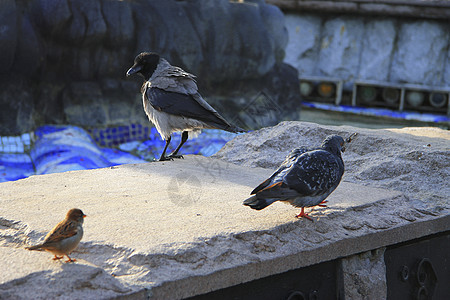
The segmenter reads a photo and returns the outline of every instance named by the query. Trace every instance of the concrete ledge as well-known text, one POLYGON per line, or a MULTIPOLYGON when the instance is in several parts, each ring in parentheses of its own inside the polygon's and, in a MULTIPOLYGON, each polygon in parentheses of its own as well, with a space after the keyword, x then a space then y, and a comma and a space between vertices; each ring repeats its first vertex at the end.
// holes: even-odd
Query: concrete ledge
POLYGON ((160 299, 178 299, 196 295, 294 269, 354 254, 450 229, 450 219, 447 207, 431 210, 417 202, 411 201, 401 192, 347 182, 343 182, 329 198, 329 207, 316 209, 311 215, 316 222, 295 219, 296 209, 288 205, 276 203, 261 211, 253 211, 241 203, 256 185, 272 173, 271 169, 241 167, 218 159, 187 155, 184 159, 170 162, 127 165, 112 168, 35 176, 14 182, 0 183, 0 269, 4 270, 0 276, 0 298, 26 298, 31 296, 39 298, 77 297, 122 297, 160 299), (51 255, 44 252, 31 252, 23 249, 25 245, 37 243, 72 207, 81 208, 88 216, 85 221, 85 235, 78 249, 73 255, 79 261, 74 264, 62 264, 51 260, 51 255))

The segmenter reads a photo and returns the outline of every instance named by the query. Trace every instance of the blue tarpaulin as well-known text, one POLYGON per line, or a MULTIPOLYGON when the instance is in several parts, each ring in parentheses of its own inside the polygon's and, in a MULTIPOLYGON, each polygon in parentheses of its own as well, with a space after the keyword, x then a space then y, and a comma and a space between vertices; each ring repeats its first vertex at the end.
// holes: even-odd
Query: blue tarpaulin
MULTIPOLYGON (((1 137, 0 152, 0 182, 16 180, 36 174, 45 174, 77 170, 82 170, 100 168, 123 164, 147 162, 159 157, 164 147, 165 143, 160 137, 155 128, 150 128, 139 125, 132 125, 113 128, 97 129, 92 129, 88 131, 76 126, 41 126, 35 132, 16 137, 1 137), (99 145, 115 146, 118 148, 106 148, 99 145), (147 138, 143 141, 136 139, 140 138, 147 138)), ((189 140, 182 148, 182 154, 198 154, 209 156, 217 152, 225 143, 233 138, 235 134, 230 133, 219 130, 205 130, 198 138, 189 140)), ((175 148, 180 139, 180 134, 174 134, 168 152, 175 148)))

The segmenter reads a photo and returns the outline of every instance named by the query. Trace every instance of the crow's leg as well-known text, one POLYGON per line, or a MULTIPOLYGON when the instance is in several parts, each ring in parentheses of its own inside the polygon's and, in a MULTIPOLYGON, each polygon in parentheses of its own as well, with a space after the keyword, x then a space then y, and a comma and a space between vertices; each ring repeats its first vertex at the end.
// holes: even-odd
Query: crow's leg
POLYGON ((177 147, 168 157, 171 158, 183 158, 183 156, 181 155, 177 155, 178 152, 186 141, 187 141, 188 137, 188 131, 183 131, 181 138, 180 144, 177 147))
POLYGON ((166 151, 171 140, 171 136, 169 136, 166 140, 166 144, 159 160, 160 161, 174 160, 170 157, 167 157, 166 155, 166 151))

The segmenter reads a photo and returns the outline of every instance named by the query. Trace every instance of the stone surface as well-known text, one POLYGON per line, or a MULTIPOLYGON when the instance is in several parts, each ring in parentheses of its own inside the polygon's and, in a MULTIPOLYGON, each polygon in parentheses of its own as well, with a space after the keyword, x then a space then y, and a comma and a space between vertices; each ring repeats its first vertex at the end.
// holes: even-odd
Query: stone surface
POLYGON ((375 20, 369 20, 365 25, 365 29, 362 44, 362 49, 359 67, 358 79, 385 81, 389 81, 389 74, 392 54, 395 50, 394 47, 395 43, 396 31, 395 21, 391 19, 382 20, 377 19, 375 20))
POLYGON ((412 23, 406 23, 401 26, 398 35, 398 39, 397 43, 398 51, 395 52, 391 69, 391 80, 395 82, 402 82, 440 86, 442 84, 443 70, 446 59, 446 53, 450 42, 449 25, 431 21, 423 21, 412 23), (432 59, 432 64, 429 63, 432 59))
MULTIPOLYGON (((359 66, 359 55, 362 51, 361 42, 363 38, 364 30, 364 24, 362 19, 358 18, 340 17, 336 17, 325 21, 322 32, 319 58, 318 63, 318 73, 325 76, 341 78, 347 82, 351 82, 355 80, 355 76, 359 66)), ((348 83, 343 86, 350 90, 352 85, 348 83)))
POLYGON ((0 12, 0 50, 2 54, 0 57, 0 74, 7 73, 13 64, 14 60, 14 52, 16 48, 17 42, 18 29, 17 22, 17 11, 16 2, 13 0, 6 0, 2 2, 2 8, 0 12))
POLYGON ((286 53, 285 62, 290 64, 298 70, 300 76, 310 75, 317 75, 317 68, 320 46, 320 35, 322 24, 322 20, 319 16, 309 15, 302 16, 294 14, 286 14, 286 25, 289 35, 289 42, 286 48, 286 53))
MULTIPOLYGON (((0 258, 1 270, 7 270, 0 275, 0 298, 21 295, 45 298, 49 296, 79 298, 104 290, 108 297, 137 293, 136 297, 148 296, 152 299, 177 299, 203 293, 294 269, 367 251, 449 229, 448 199, 430 198, 427 205, 419 201, 408 199, 403 192, 379 188, 369 180, 356 184, 344 180, 330 197, 328 208, 316 208, 311 214, 315 221, 294 218, 298 210, 282 203, 276 203, 259 212, 241 205, 251 190, 271 173, 273 169, 249 168, 252 162, 248 160, 252 155, 256 164, 272 168, 285 151, 284 146, 289 145, 286 151, 300 143, 308 146, 317 143, 307 136, 322 136, 337 130, 333 127, 324 128, 312 125, 302 132, 301 128, 309 126, 301 123, 283 123, 276 127, 238 136, 218 156, 231 160, 231 149, 237 149, 239 143, 244 143, 248 150, 235 151, 237 165, 213 158, 186 156, 184 160, 134 165, 124 165, 112 168, 34 176, 22 180, 0 184, 0 258), (88 216, 85 220, 85 235, 73 257, 79 260, 76 264, 63 264, 53 261, 49 253, 25 251, 23 246, 40 242, 46 232, 59 221, 68 209, 79 206, 88 216)), ((432 142, 432 147, 440 148, 444 144, 439 138, 419 136, 430 132, 440 137, 441 132, 433 130, 414 132, 414 135, 384 131, 376 139, 372 136, 366 140, 362 129, 359 138, 355 140, 344 155, 345 162, 357 155, 371 154, 373 160, 376 155, 364 141, 369 141, 384 146, 380 152, 403 152, 400 142, 418 143, 432 142), (383 144, 383 134, 392 136, 383 144)), ((349 173, 355 172, 354 165, 349 167, 349 173)), ((422 200, 424 194, 416 193, 422 200)), ((347 128, 349 132, 357 129, 347 128)))
POLYGON ((372 17, 363 15, 341 16, 330 14, 322 14, 306 12, 286 12, 286 26, 289 36, 289 42, 286 49, 285 61, 297 68, 301 76, 327 76, 335 78, 340 78, 346 81, 344 89, 351 91, 352 84, 355 79, 364 79, 402 83, 411 83, 447 87, 450 81, 450 65, 447 58, 450 39, 448 22, 417 19, 400 19, 392 17, 372 17))
POLYGON ((342 259, 342 266, 345 294, 346 298, 358 300, 361 299, 386 299, 387 297, 386 268, 384 260, 384 255, 385 248, 381 248, 342 259))
POLYGON ((443 80, 444 85, 450 86, 450 59, 448 59, 449 56, 450 58, 450 47, 449 47, 447 52, 447 59, 445 63, 444 69, 443 80))

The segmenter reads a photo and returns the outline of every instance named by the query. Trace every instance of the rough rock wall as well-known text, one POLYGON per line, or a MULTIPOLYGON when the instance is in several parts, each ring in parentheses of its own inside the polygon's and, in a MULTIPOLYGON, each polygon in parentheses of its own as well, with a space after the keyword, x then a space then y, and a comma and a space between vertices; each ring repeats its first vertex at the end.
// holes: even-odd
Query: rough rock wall
MULTIPOLYGON (((44 123, 68 123, 91 126, 146 121, 144 113, 135 104, 141 81, 137 79, 125 80, 125 72, 132 63, 135 55, 143 51, 157 51, 172 63, 181 67, 198 76, 198 84, 205 95, 227 96, 230 92, 239 93, 234 87, 239 83, 244 92, 261 89, 250 84, 270 73, 282 82, 296 81, 297 76, 287 77, 279 70, 287 67, 282 62, 287 41, 287 33, 284 23, 284 16, 278 8, 258 0, 242 3, 225 0, 204 1, 108 0, 79 1, 73 0, 28 0, 22 1, 4 0, 0 12, 0 117, 0 134, 17 134, 31 129, 33 125, 44 123)), ((265 86, 277 102, 280 97, 272 82, 265 81, 265 86)), ((297 89, 290 94, 298 97, 297 89)))
POLYGON ((446 21, 397 18, 391 17, 376 17, 303 13, 286 13, 286 24, 289 34, 289 43, 286 49, 286 62, 297 68, 301 76, 325 76, 342 78, 347 82, 345 88, 350 89, 354 80, 372 80, 402 83, 422 84, 436 86, 450 86, 450 24, 446 21))

